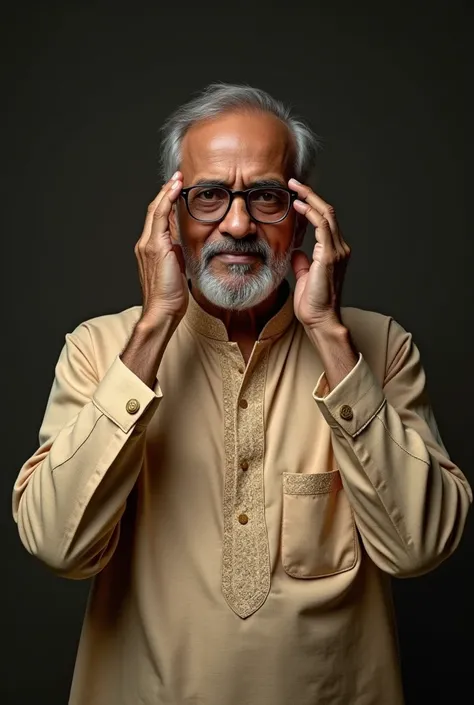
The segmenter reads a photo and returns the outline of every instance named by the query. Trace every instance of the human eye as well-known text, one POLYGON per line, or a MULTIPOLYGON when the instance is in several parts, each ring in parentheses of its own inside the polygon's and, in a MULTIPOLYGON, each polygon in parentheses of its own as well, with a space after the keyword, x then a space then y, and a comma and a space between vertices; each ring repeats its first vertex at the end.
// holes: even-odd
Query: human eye
POLYGON ((226 198, 226 192, 222 188, 214 187, 209 187, 207 188, 200 188, 196 190, 195 194, 193 194, 194 199, 202 201, 212 202, 219 201, 226 198))
POLYGON ((260 201, 268 203, 275 203, 280 198, 276 190, 266 190, 262 189, 255 192, 254 195, 254 201, 260 201))

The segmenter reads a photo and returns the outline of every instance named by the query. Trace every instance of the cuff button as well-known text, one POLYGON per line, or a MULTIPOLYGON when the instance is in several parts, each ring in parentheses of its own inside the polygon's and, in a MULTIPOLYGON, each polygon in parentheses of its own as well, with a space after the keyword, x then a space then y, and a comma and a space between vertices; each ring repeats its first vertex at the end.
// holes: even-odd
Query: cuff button
POLYGON ((348 405, 344 405, 340 407, 339 413, 342 419, 349 421, 353 419, 353 412, 352 408, 348 405))
POLYGON ((140 402, 136 399, 131 399, 127 402, 126 407, 126 411, 130 414, 135 414, 139 411, 140 407, 140 402))

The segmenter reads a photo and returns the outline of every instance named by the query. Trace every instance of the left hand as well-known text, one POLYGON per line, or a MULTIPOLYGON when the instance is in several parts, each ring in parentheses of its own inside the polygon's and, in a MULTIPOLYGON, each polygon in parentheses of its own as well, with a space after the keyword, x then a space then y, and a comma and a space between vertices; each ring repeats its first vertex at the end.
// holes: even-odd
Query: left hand
POLYGON ((334 209, 309 188, 294 179, 290 179, 289 187, 298 193, 299 199, 294 201, 294 209, 300 214, 304 215, 315 228, 315 243, 311 263, 305 253, 300 250, 293 251, 292 266, 296 279, 294 298, 294 308, 296 317, 308 329, 334 324, 340 324, 340 305, 343 281, 350 254, 350 248, 344 240, 338 225, 334 209))

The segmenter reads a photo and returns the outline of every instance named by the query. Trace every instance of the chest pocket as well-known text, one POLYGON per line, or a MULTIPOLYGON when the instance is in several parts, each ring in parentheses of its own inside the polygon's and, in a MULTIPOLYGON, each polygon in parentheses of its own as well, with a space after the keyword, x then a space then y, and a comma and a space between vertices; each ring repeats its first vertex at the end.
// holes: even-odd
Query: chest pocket
POLYGON ((318 578, 332 575, 349 570, 356 564, 358 549, 356 529, 351 508, 344 491, 339 471, 306 474, 296 473, 283 473, 283 510, 281 546, 283 567, 287 574, 296 578, 318 578))

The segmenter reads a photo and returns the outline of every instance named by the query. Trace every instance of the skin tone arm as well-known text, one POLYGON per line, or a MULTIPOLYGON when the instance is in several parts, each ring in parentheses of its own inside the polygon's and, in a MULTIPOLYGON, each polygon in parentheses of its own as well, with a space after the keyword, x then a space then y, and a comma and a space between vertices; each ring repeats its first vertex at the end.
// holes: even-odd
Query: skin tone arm
POLYGON ((184 265, 181 249, 170 239, 169 218, 173 204, 178 197, 182 186, 182 174, 178 172, 164 186, 154 201, 150 204, 142 234, 135 248, 143 297, 143 309, 142 314, 121 357, 123 363, 148 386, 153 387, 162 357, 169 341, 186 310, 188 301, 188 289, 184 272, 184 265))
POLYGON ((337 221, 334 209, 309 188, 294 179, 290 179, 289 187, 297 191, 299 197, 294 203, 295 210, 306 218, 315 228, 315 242, 311 263, 304 252, 298 250, 293 253, 292 264, 296 279, 294 302, 295 314, 303 325, 308 336, 320 355, 325 369, 329 390, 337 386, 356 365, 358 358, 347 329, 343 324, 340 315, 340 304, 343 281, 350 254, 350 248, 344 240, 337 221))

